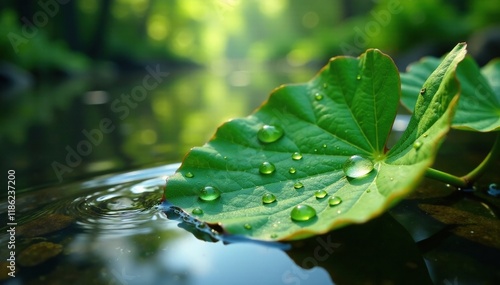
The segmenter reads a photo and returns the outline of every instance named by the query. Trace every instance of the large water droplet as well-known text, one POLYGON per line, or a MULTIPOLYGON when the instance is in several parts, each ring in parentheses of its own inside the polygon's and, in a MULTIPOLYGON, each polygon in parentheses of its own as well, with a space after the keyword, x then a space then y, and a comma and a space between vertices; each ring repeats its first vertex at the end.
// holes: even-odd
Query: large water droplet
POLYGON ((350 177, 351 178, 359 178, 364 176, 371 172, 374 168, 373 162, 370 160, 361 156, 357 155, 353 155, 347 159, 343 166, 343 170, 346 176, 350 177))
POLYGON ((195 175, 191 172, 187 172, 184 176, 187 178, 193 178, 194 176, 195 175))
POLYGON ((322 190, 317 190, 314 195, 316 196, 314 197, 321 199, 327 196, 327 192, 325 190, 321 189, 322 190))
POLYGON ((336 196, 333 196, 329 198, 328 202, 330 206, 335 206, 340 204, 341 202, 342 204, 342 199, 340 197, 336 196))
POLYGON ((197 215, 202 215, 204 213, 202 209, 198 207, 197 207, 192 210, 192 214, 197 215))
POLYGON ((264 143, 271 143, 276 141, 281 138, 284 134, 284 132, 282 128, 278 126, 270 125, 263 125, 257 134, 259 140, 264 143))
POLYGON ((291 216, 292 220, 297 221, 306 221, 316 216, 316 210, 310 206, 302 204, 299 204, 293 208, 291 212, 291 216))
POLYGON ((323 99, 323 95, 320 93, 315 93, 314 97, 316 101, 319 101, 323 99))
POLYGON ((206 201, 211 201, 215 200, 220 197, 221 193, 218 189, 212 186, 205 186, 201 191, 199 197, 201 200, 206 201))
POLYGON ((300 189, 304 187, 303 183, 299 182, 295 182, 294 184, 294 188, 296 189, 300 189))
POLYGON ((296 169, 293 167, 292 166, 289 170, 290 175, 291 174, 295 174, 296 173, 296 169))
POLYGON ((292 159, 295 160, 301 160, 303 156, 302 155, 300 152, 294 152, 292 155, 292 159))
POLYGON ((276 201, 276 198, 274 194, 270 193, 267 193, 262 196, 262 201, 264 204, 268 204, 272 203, 276 201))
POLYGON ((270 162, 263 162, 259 168, 259 172, 262 174, 267 174, 265 175, 272 174, 275 170, 276 169, 274 164, 270 162))

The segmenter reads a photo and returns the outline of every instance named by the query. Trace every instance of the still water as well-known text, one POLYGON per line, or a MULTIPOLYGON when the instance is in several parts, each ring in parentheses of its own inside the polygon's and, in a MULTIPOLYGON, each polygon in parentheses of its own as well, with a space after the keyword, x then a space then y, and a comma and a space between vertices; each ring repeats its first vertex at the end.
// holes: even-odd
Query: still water
MULTIPOLYGON (((314 71, 302 70, 292 73, 253 70, 236 65, 208 71, 170 72, 155 83, 148 68, 132 76, 118 79, 111 74, 55 84, 46 84, 4 101, 2 120, 2 169, 16 170, 16 234, 15 238, 16 278, 8 277, 9 227, 2 223, 0 271, 4 284, 326 284, 497 284, 500 279, 498 199, 482 196, 489 182, 498 182, 498 174, 488 173, 478 190, 479 195, 459 193, 445 186, 426 181, 414 195, 387 214, 366 224, 349 227, 328 234, 289 244, 266 244, 244 241, 212 241, 186 230, 182 222, 168 218, 160 202, 166 178, 174 172, 190 147, 203 144, 213 133, 219 124, 232 117, 245 116, 262 103, 273 88, 287 82, 304 82, 314 75, 314 71), (457 219, 449 221, 440 213, 450 211, 457 219)), ((443 146, 443 157, 451 158, 467 153, 462 162, 437 165, 442 169, 461 173, 479 162, 488 150, 489 136, 482 142, 477 135, 452 135, 450 144, 443 146), (452 148, 458 141, 465 149, 452 148)), ((8 200, 2 195, 0 214, 3 221, 7 214, 8 200)))

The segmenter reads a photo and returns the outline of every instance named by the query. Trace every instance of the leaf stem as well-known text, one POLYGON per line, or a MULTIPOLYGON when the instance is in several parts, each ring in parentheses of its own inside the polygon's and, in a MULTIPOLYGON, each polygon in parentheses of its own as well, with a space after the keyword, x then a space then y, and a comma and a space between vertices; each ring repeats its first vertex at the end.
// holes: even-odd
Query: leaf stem
POLYGON ((471 183, 472 183, 477 180, 480 176, 484 174, 484 173, 491 164, 499 157, 500 153, 500 132, 497 132, 497 135, 494 143, 490 151, 483 161, 474 169, 467 174, 462 177, 466 182, 471 183))
POLYGON ((427 176, 426 177, 441 181, 442 182, 452 185, 459 188, 464 188, 468 186, 466 180, 461 177, 455 176, 451 174, 438 170, 432 168, 428 168, 425 174, 427 176))
POLYGON ((500 132, 498 132, 494 143, 489 153, 479 165, 474 169, 467 174, 461 177, 455 176, 451 174, 438 170, 430 168, 426 171, 426 177, 434 179, 454 186, 460 188, 468 188, 472 187, 473 183, 482 175, 495 160, 496 158, 500 156, 500 132))

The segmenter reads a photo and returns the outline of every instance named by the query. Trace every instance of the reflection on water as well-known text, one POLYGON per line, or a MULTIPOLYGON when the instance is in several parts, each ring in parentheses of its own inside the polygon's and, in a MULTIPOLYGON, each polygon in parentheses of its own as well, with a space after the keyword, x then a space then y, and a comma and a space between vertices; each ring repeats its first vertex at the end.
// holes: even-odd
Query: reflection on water
POLYGON ((97 174, 181 161, 186 152, 192 147, 201 145, 209 139, 219 125, 230 118, 246 116, 261 104, 273 89, 284 83, 306 82, 314 75, 316 69, 288 69, 279 70, 262 67, 255 67, 248 63, 239 63, 232 66, 220 66, 213 70, 201 69, 178 70, 155 64, 146 66, 131 74, 124 74, 117 77, 96 74, 95 77, 52 82, 44 81, 32 89, 8 97, 1 97, 0 112, 0 147, 4 159, 0 163, 4 169, 15 169, 21 179, 18 186, 25 188, 52 182, 70 181, 75 178, 91 177, 97 174))
MULTIPOLYGON (((303 276, 307 276, 307 282, 300 284, 330 284, 331 280, 326 271, 320 268, 310 270, 302 269, 287 257, 286 253, 276 248, 252 243, 239 243, 227 245, 201 241, 188 232, 178 227, 178 222, 167 219, 165 215, 158 206, 166 176, 173 173, 179 164, 165 166, 101 177, 81 182, 27 192, 18 196, 19 215, 25 219, 18 224, 31 224, 32 229, 23 229, 24 236, 18 237, 16 249, 18 256, 30 245, 45 241, 63 246, 63 251, 54 258, 41 262, 35 266, 17 266, 18 274, 16 278, 7 280, 7 284, 188 284, 283 284, 285 273, 296 272, 303 276), (32 236, 27 233, 45 225, 33 224, 33 220, 39 220, 52 213, 56 213, 74 218, 74 223, 63 229, 56 229, 51 232, 37 236, 32 236), (22 207, 31 204, 28 211, 22 207)), ((8 236, 2 235, 0 244, 6 244, 8 236)), ((0 250, 2 256, 8 256, 3 246, 0 250)))

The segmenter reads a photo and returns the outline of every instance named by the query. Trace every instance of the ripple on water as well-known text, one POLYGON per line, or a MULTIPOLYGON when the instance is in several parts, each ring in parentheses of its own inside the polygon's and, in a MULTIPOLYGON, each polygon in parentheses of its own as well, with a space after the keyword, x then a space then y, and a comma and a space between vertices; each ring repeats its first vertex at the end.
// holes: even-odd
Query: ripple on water
POLYGON ((160 212, 157 207, 162 195, 162 188, 165 182, 163 179, 152 179, 136 183, 128 183, 94 192, 85 196, 79 197, 75 199, 65 207, 66 214, 76 217, 78 225, 84 230, 93 231, 106 231, 107 235, 115 233, 124 234, 128 232, 137 233, 152 228, 140 226, 160 218, 160 212))
POLYGON ((164 223, 154 223, 160 219, 167 220, 165 216, 158 208, 163 192, 166 177, 174 173, 176 167, 168 166, 153 168, 99 177, 82 182, 70 183, 59 186, 33 191, 20 198, 20 203, 26 203, 37 206, 22 216, 30 218, 22 221, 23 224, 57 213, 72 217, 75 221, 77 231, 109 236, 119 236, 150 232, 159 226, 165 227, 164 223), (47 197, 51 197, 50 201, 46 201, 47 197))

